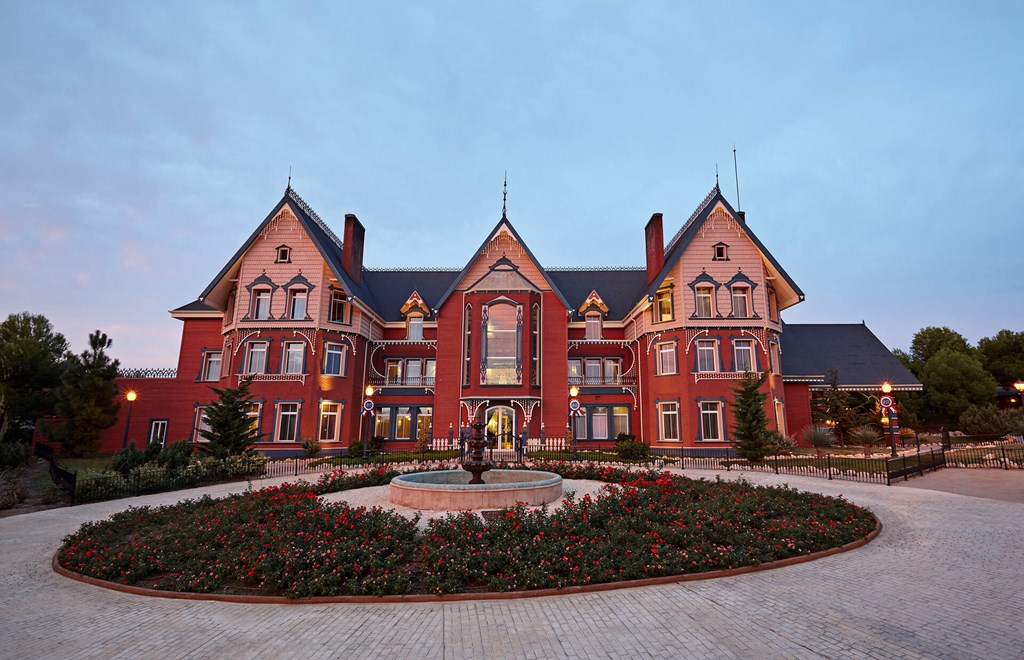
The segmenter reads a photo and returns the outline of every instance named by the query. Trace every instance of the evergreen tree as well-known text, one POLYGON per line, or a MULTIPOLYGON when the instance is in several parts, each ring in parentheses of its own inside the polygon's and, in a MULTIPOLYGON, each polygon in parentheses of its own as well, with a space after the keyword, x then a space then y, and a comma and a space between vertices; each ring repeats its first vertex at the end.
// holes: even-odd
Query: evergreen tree
POLYGON ((61 442, 65 452, 71 455, 79 455, 94 448, 101 432, 115 424, 120 404, 118 400, 118 388, 115 382, 119 365, 118 359, 112 360, 106 352, 113 343, 106 335, 98 330, 89 336, 89 348, 80 355, 70 356, 55 395, 55 413, 58 419, 56 423, 43 427, 49 439, 61 442))
POLYGON ((747 372, 733 391, 736 396, 731 405, 735 422, 733 444, 742 457, 755 462, 763 460, 771 450, 771 435, 768 429, 768 421, 764 406, 766 395, 759 389, 766 379, 766 374, 759 375, 747 372))
POLYGON ((850 397, 848 393, 840 389, 839 380, 839 373, 837 369, 831 368, 828 373, 829 387, 825 392, 819 414, 820 421, 825 422, 832 429, 835 439, 845 446, 849 440, 852 432, 859 424, 858 414, 852 407, 850 397))
POLYGON ((61 333, 54 333, 52 324, 43 316, 23 312, 9 315, 0 326, 0 440, 28 440, 37 419, 54 411, 54 390, 59 384, 69 344, 61 333))
POLYGON ((252 378, 246 378, 235 388, 210 388, 218 396, 218 400, 206 408, 204 414, 209 430, 202 430, 201 434, 208 442, 199 446, 201 450, 221 459, 234 455, 243 454, 262 438, 262 434, 258 433, 249 412, 252 404, 252 396, 249 389, 252 378))

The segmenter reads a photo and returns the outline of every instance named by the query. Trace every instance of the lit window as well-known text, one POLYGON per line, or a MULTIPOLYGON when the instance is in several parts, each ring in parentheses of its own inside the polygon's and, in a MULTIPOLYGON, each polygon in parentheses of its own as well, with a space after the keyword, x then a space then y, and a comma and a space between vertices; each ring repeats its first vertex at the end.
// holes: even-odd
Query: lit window
POLYGON ((678 442, 680 438, 679 433, 678 404, 674 402, 664 402, 658 404, 659 418, 659 428, 662 441, 678 442))
POLYGON ((592 439, 597 440, 604 440, 608 439, 608 408, 604 406, 591 407, 592 417, 592 439))
POLYGON ((701 440, 708 441, 721 441, 721 404, 718 402, 701 402, 700 406, 701 428, 701 440))
POLYGON ((656 295, 656 313, 657 315, 656 322, 664 322, 673 320, 673 313, 672 290, 665 290, 663 291, 658 291, 656 295))
POLYGON ((423 384, 426 386, 432 386, 435 384, 436 372, 436 360, 432 359, 426 359, 424 366, 424 373, 423 384))
POLYGON ((396 407, 395 426, 395 440, 407 440, 411 439, 412 421, 411 407, 396 407))
POLYGON ((289 318, 299 320, 306 319, 307 301, 308 293, 305 288, 298 288, 290 290, 289 303, 289 318))
POLYGON ((745 286, 735 286, 732 290, 733 318, 747 318, 749 315, 749 288, 745 286))
POLYGON ((597 385, 601 384, 601 359, 587 359, 585 362, 585 376, 584 385, 597 385))
POLYGON ((337 323, 344 323, 346 319, 347 297, 345 293, 340 291, 333 291, 331 299, 330 314, 329 321, 337 323))
POLYGON ((753 372, 753 349, 751 340, 736 340, 734 343, 734 371, 739 372, 753 372))
POLYGON ((770 355, 771 369, 773 374, 779 374, 779 349, 778 344, 773 342, 770 345, 770 355))
POLYGON ((415 386, 421 386, 422 361, 416 359, 406 361, 405 382, 406 385, 415 386))
POLYGON ((485 366, 484 383, 495 385, 520 385, 520 375, 517 363, 519 356, 519 337, 518 308, 509 304, 494 304, 487 308, 486 342, 484 348, 484 356, 485 366))
POLYGON ((345 347, 340 344, 335 344, 329 343, 325 345, 325 350, 323 374, 326 375, 339 376, 343 374, 344 365, 345 347))
POLYGON ((292 442, 296 441, 298 434, 299 403, 279 403, 277 426, 278 431, 277 436, 277 441, 286 442, 292 442))
POLYGON ((299 374, 304 373, 304 342, 286 342, 285 348, 284 373, 291 374, 299 374))
POLYGON ((584 415, 573 417, 573 431, 575 439, 579 440, 588 438, 587 423, 587 417, 584 413, 584 415))
POLYGON ((390 439, 391 417, 392 408, 380 408, 374 418, 374 437, 380 437, 386 439, 390 439))
POLYGON ((696 342, 697 356, 697 372, 714 372, 718 371, 717 364, 717 350, 716 341, 712 340, 700 340, 696 342))
POLYGON ((266 342, 250 342, 248 349, 248 353, 246 363, 246 374, 261 374, 266 372, 268 343, 266 342))
POLYGON ((471 381, 471 362, 472 330, 472 305, 466 305, 464 312, 463 362, 463 385, 468 386, 471 381))
POLYGON ((629 406, 615 406, 612 408, 613 418, 613 430, 612 428, 613 437, 617 438, 621 434, 629 434, 629 406))
POLYGON ((657 345, 658 367, 657 371, 658 375, 677 374, 676 353, 675 344, 668 342, 666 343, 661 343, 657 345))
POLYGON ((723 243, 719 243, 714 246, 714 255, 713 260, 718 261, 725 260, 729 260, 728 253, 729 246, 723 243))
POLYGON ((616 385, 619 384, 619 380, 621 369, 621 362, 617 359, 604 359, 604 384, 616 385))
POLYGON ((271 291, 268 289, 257 289, 253 291, 253 301, 252 318, 256 320, 265 320, 270 318, 271 291))
POLYGON ((249 419, 249 429, 253 434, 257 434, 259 431, 259 426, 261 406, 260 402, 251 402, 245 405, 246 415, 249 419))
POLYGON ((290 263, 290 247, 282 245, 277 248, 277 254, 276 263, 290 263))
POLYGON ((432 407, 428 406, 422 406, 418 408, 416 420, 416 438, 419 440, 426 440, 428 441, 432 439, 432 407))
POLYGON ((386 384, 391 385, 402 385, 402 360, 393 359, 386 362, 386 384))
POLYGON ((583 385, 582 374, 582 361, 578 359, 570 359, 568 362, 568 383, 571 385, 583 385))
POLYGON ((585 317, 586 324, 585 331, 585 339, 592 340, 596 340, 601 339, 601 315, 598 313, 588 313, 585 317))
POLYGON ((411 341, 421 341, 423 338, 423 317, 419 315, 412 315, 408 317, 407 324, 407 339, 411 341))
POLYGON ((150 431, 148 440, 148 444, 158 443, 162 446, 164 446, 166 442, 168 420, 152 420, 150 426, 150 431))
POLYGON ((202 434, 205 432, 210 432, 211 428, 206 417, 207 406, 201 406, 196 409, 196 422, 195 427, 193 430, 193 442, 208 442, 209 440, 202 434))
POLYGON ((319 435, 319 440, 324 441, 336 441, 338 438, 338 428, 340 417, 340 404, 336 403, 322 402, 320 412, 319 435))
POLYGON ((699 318, 711 318, 713 314, 713 288, 702 286, 696 288, 696 316, 699 318))
POLYGON ((218 351, 205 352, 204 358, 203 373, 202 381, 215 381, 220 378, 222 357, 222 352, 218 351))

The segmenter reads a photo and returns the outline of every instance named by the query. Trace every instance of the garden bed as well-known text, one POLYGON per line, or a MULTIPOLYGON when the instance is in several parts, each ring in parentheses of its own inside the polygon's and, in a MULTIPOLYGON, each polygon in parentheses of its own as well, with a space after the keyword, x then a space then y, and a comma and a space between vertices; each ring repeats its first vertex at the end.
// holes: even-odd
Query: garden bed
POLYGON ((471 513, 453 514, 429 522, 426 531, 417 530, 417 523, 388 510, 324 503, 319 494, 388 483, 398 471, 382 468, 356 475, 335 472, 323 475, 317 484, 285 485, 217 500, 206 498, 158 508, 130 508, 105 521, 89 523, 66 538, 54 561, 62 571, 119 584, 158 590, 210 594, 298 598, 350 596, 429 595, 578 588, 589 585, 733 570, 804 557, 863 541, 877 528, 872 513, 840 499, 778 487, 758 487, 742 482, 696 481, 664 473, 585 465, 550 464, 541 467, 570 479, 591 479, 617 484, 597 497, 569 498, 563 507, 552 512, 521 507, 505 510, 490 523, 471 513))

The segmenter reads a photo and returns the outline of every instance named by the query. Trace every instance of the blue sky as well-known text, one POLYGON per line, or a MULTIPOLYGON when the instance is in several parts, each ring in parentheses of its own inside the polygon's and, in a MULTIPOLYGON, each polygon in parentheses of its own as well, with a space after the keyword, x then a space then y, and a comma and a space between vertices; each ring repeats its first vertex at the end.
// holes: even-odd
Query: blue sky
POLYGON ((181 327, 166 311, 193 300, 283 194, 290 166, 296 190, 336 229, 346 213, 356 213, 367 228, 366 263, 371 266, 462 266, 500 215, 502 175, 509 170, 509 216, 538 258, 546 266, 643 265, 643 227, 653 211, 665 213, 665 237, 673 235, 714 183, 717 163, 724 193, 736 205, 731 148, 739 149, 740 201, 752 228, 808 295, 783 316, 790 322, 866 322, 889 347, 906 347, 919 327, 948 324, 974 341, 1005 328, 1024 330, 1024 129, 1020 3, 907 2, 535 3, 166 3, 9 2, 0 29, 0 250, 0 315, 25 310, 46 314, 80 351, 90 331, 100 327, 114 339, 114 353, 127 366, 174 366, 181 327))

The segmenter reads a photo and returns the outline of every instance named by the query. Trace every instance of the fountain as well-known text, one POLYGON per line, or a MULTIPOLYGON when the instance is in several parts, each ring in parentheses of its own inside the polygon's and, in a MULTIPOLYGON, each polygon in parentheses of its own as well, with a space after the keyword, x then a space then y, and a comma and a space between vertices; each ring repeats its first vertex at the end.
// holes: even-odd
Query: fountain
POLYGON ((471 438, 467 443, 472 452, 461 462, 463 471, 445 470, 415 473, 397 476, 390 482, 390 499, 394 504, 422 510, 483 510, 510 507, 520 503, 531 505, 547 504, 560 498, 562 494, 562 476, 553 473, 531 470, 502 470, 493 468, 493 463, 484 457, 484 448, 489 444, 483 433, 484 423, 474 422, 471 426, 473 430, 471 438), (487 472, 487 480, 482 479, 487 472))

